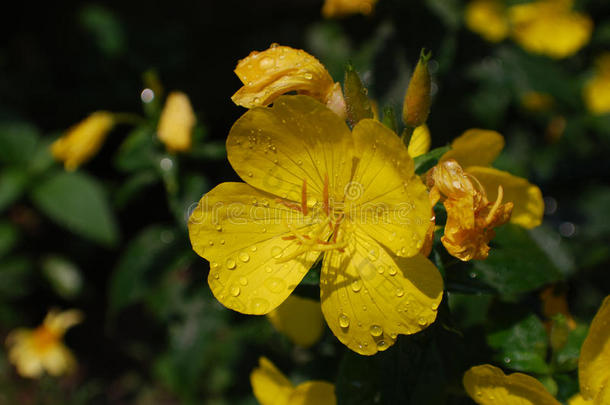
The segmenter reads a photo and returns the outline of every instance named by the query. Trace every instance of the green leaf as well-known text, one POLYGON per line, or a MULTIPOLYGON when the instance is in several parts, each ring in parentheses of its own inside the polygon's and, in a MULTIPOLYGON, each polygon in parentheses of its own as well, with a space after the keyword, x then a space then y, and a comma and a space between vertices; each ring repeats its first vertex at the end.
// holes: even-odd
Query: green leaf
POLYGON ((26 187, 28 179, 27 173, 23 169, 10 167, 3 170, 0 174, 0 212, 1 212, 21 197, 26 187))
POLYGON ((126 48, 126 39, 120 22, 110 9, 98 4, 87 4, 80 12, 79 19, 82 26, 94 37, 96 45, 106 56, 115 57, 124 52, 126 48))
POLYGON ((22 297, 29 293, 33 284, 30 279, 33 267, 30 258, 18 256, 16 257, 3 258, 0 262, 0 297, 3 299, 13 299, 22 297))
POLYGON ((124 181, 115 193, 114 204, 120 209, 124 208, 132 199, 143 193, 146 188, 151 186, 159 181, 160 179, 156 172, 151 170, 147 171, 136 172, 124 181))
POLYGON ((475 278, 494 288, 501 294, 510 295, 518 294, 536 290, 542 286, 562 279, 562 273, 526 230, 516 225, 506 224, 496 230, 496 236, 491 242, 491 249, 487 260, 473 261, 474 267, 471 274, 475 278))
POLYGON ((19 238, 19 234, 17 228, 9 223, 4 221, 0 223, 0 258, 7 254, 16 244, 19 238))
POLYGON ((145 125, 132 130, 120 147, 115 159, 115 164, 118 169, 125 172, 130 172, 154 168, 156 170, 158 166, 159 158, 160 153, 155 149, 155 131, 145 125))
POLYGON ((96 179, 81 172, 70 173, 66 172, 58 172, 34 187, 31 193, 31 197, 36 206, 51 219, 75 233, 107 246, 113 246, 117 241, 119 236, 115 218, 109 206, 105 191, 100 183, 96 179))
POLYGON ((347 64, 345 69, 344 90, 347 115, 348 120, 352 126, 356 125, 360 120, 367 118, 373 118, 373 113, 370 101, 367 95, 368 93, 354 67, 350 64, 347 64))
POLYGON ((554 354, 556 369, 561 372, 569 372, 577 369, 580 352, 583 343, 588 333, 588 328, 584 325, 578 325, 574 330, 570 331, 566 345, 554 354))
POLYGON ((36 148, 38 142, 39 136, 38 130, 31 124, 14 122, 16 123, 0 123, 0 162, 23 165, 30 160, 36 148))
POLYGON ((450 150, 450 146, 443 146, 432 150, 427 153, 414 158, 415 168, 415 172, 418 174, 423 174, 437 164, 439 160, 446 152, 450 150))

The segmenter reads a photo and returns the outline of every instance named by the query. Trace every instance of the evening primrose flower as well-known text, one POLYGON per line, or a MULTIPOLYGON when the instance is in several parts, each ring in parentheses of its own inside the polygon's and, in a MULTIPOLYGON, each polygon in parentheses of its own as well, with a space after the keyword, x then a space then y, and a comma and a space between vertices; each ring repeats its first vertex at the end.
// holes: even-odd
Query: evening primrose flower
POLYGON ((534 2, 515 5, 508 9, 508 16, 511 26, 511 34, 515 41, 528 51, 534 53, 542 54, 559 59, 573 55, 589 42, 593 28, 593 23, 590 17, 586 15, 573 10, 573 0, 539 0, 534 2))
POLYGON ((370 15, 372 12, 374 7, 378 0, 325 0, 322 10, 322 15, 326 18, 342 17, 347 15, 359 13, 365 15, 370 15))
POLYGON ((196 118, 188 97, 185 93, 179 92, 171 92, 168 96, 160 117, 157 130, 158 137, 170 152, 181 152, 188 151, 191 146, 192 129, 196 122, 196 118))
POLYGON ((239 61, 235 72, 244 85, 231 97, 235 104, 248 108, 270 105, 279 96, 293 91, 310 96, 318 100, 342 117, 345 117, 345 104, 340 84, 334 82, 326 68, 313 56, 302 50, 272 44, 270 48, 261 52, 254 51, 247 57, 239 61))
POLYGON ((371 355, 392 345, 399 334, 412 334, 424 329, 435 320, 443 289, 442 277, 434 265, 419 254, 429 222, 430 205, 426 188, 415 174, 413 161, 397 135, 379 122, 371 119, 361 120, 350 132, 344 120, 311 97, 297 95, 279 97, 271 108, 256 108, 248 111, 233 125, 227 140, 228 160, 245 183, 222 183, 203 197, 189 219, 189 234, 194 251, 210 262, 209 285, 215 297, 225 306, 245 314, 266 314, 280 305, 296 287, 314 263, 322 259, 320 282, 322 311, 329 327, 342 343, 360 354, 371 355))
POLYGON ((598 115, 610 113, 610 52, 607 52, 598 58, 594 75, 586 84, 583 90, 583 94, 587 108, 592 113, 598 115))
POLYGON ((259 367, 253 370, 250 376, 251 383, 255 397, 261 405, 334 405, 337 403, 334 385, 324 381, 309 381, 302 383, 295 387, 266 357, 259 358, 259 367))
POLYGON ((475 0, 468 3, 465 10, 465 22, 467 27, 472 31, 478 34, 488 41, 493 42, 500 42, 508 36, 509 30, 509 24, 505 14, 506 12, 503 2, 498 0, 475 0))
POLYGON ((93 113, 85 119, 68 130, 66 134, 54 141, 51 146, 51 153, 56 160, 63 162, 66 170, 72 171, 95 155, 101 147, 108 133, 115 126, 115 119, 112 113, 104 111, 99 111, 93 113))
POLYGON ((62 342, 63 336, 68 329, 82 320, 82 312, 75 310, 71 310, 60 312, 56 310, 51 310, 44 319, 43 324, 33 330, 22 328, 12 331, 6 339, 9 359, 16 367, 19 374, 24 377, 39 378, 45 371, 54 376, 58 376, 71 371, 75 368, 76 362, 73 355, 62 342))
POLYGON ((319 301, 307 298, 303 298, 295 295, 291 295, 276 309, 266 315, 275 329, 287 336, 291 341, 300 346, 307 347, 311 346, 317 342, 322 336, 324 329, 324 320, 319 301))

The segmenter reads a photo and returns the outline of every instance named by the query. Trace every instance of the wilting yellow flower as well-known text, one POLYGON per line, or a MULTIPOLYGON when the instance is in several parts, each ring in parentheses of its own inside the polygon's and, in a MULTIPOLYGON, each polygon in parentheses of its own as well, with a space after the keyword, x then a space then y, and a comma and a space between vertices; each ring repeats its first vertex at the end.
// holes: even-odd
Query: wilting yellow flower
POLYGON ((542 93, 534 91, 529 91, 522 95, 521 99, 521 103, 524 108, 529 111, 534 112, 541 112, 548 111, 552 107, 554 102, 553 97, 546 93, 542 93))
POLYGON ((499 186, 496 201, 491 203, 487 198, 487 193, 474 177, 467 175, 455 160, 449 159, 441 162, 432 169, 429 176, 433 185, 432 195, 438 193, 445 197, 443 204, 447 212, 447 217, 444 234, 441 241, 450 254, 464 261, 475 259, 480 260, 487 258, 489 250, 488 242, 495 236, 494 228, 506 223, 509 219, 513 208, 512 202, 502 203, 503 195, 503 187, 499 186))
POLYGON ((67 133, 55 141, 51 146, 51 150, 52 154, 56 160, 64 162, 64 166, 66 170, 72 171, 95 155, 101 147, 109 131, 113 128, 115 121, 113 114, 109 112, 99 111, 92 114, 88 117, 68 130, 67 133))
POLYGON ((256 398, 261 405, 335 405, 337 401, 335 394, 335 389, 333 384, 323 381, 309 381, 302 383, 295 387, 266 357, 259 358, 259 367, 253 370, 250 376, 251 384, 256 398))
POLYGON ((610 51, 602 55, 597 61, 595 75, 586 84, 583 91, 586 105, 590 112, 594 114, 605 114, 610 113, 610 51))
POLYGON ((523 48, 530 52, 546 55, 555 58, 564 58, 574 54, 589 42, 593 27, 593 23, 590 17, 581 13, 572 10, 573 0, 539 0, 531 3, 520 4, 510 7, 508 11, 509 20, 512 28, 512 36, 523 48))
POLYGON ((51 310, 44 319, 43 324, 33 330, 22 328, 12 331, 7 338, 8 353, 9 359, 16 367, 19 374, 24 377, 37 378, 45 371, 54 376, 58 376, 73 370, 76 364, 74 357, 67 347, 62 342, 63 336, 68 329, 82 320, 82 312, 75 310, 70 310, 62 312, 51 310))
POLYGON ((181 92, 171 92, 168 96, 160 117, 157 130, 158 137, 170 152, 179 152, 188 151, 191 146, 192 129, 196 122, 196 118, 192 109, 188 96, 181 92))
POLYGON ((239 61, 235 72, 244 85, 231 97, 235 104, 248 108, 260 106, 268 106, 279 96, 293 91, 310 96, 318 100, 342 117, 345 117, 345 105, 340 83, 334 83, 332 78, 324 66, 313 56, 302 50, 272 44, 270 48, 261 52, 254 51, 247 57, 239 61))
POLYGON ((465 15, 465 22, 467 27, 472 31, 478 34, 490 42, 500 42, 508 36, 509 30, 509 24, 506 15, 506 10, 502 1, 496 0, 473 0, 466 6, 465 15))
POLYGON ((501 369, 490 365, 481 365, 473 367, 466 372, 463 378, 463 384, 469 396, 477 403, 483 405, 561 405, 546 389, 538 380, 528 375, 520 373, 514 373, 506 376, 501 369))
POLYGON ((304 347, 308 347, 316 343, 322 336, 324 329, 324 321, 321 309, 320 302, 312 299, 291 295, 278 307, 266 315, 268 319, 278 331, 286 335, 290 340, 296 344, 304 347))
POLYGON ((300 282, 312 265, 323 256, 320 287, 322 310, 327 323, 339 340, 358 353, 371 355, 392 345, 398 334, 411 334, 422 330, 435 320, 443 289, 443 282, 439 272, 431 262, 419 255, 429 223, 430 205, 426 188, 415 174, 413 160, 396 134, 374 119, 363 119, 350 132, 344 120, 311 97, 297 95, 278 98, 272 108, 258 108, 247 111, 233 126, 227 140, 228 160, 245 183, 222 183, 203 197, 189 219, 189 234, 194 250, 210 262, 209 285, 216 298, 227 307, 246 314, 266 314, 281 304, 300 282))
POLYGON ((424 154, 428 152, 430 148, 431 141, 431 137, 429 129, 427 125, 423 123, 423 125, 416 127, 411 136, 411 139, 409 140, 408 151, 409 155, 413 158, 424 154))
POLYGON ((374 7, 378 0, 325 0, 322 10, 322 14, 325 18, 342 17, 347 15, 359 13, 365 15, 370 15, 374 7))

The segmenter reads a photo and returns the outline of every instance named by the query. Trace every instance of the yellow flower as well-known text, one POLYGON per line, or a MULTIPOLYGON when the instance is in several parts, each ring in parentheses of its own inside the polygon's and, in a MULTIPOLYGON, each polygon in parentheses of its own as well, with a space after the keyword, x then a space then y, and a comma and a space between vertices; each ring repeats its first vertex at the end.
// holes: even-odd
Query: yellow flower
MULTIPOLYGON (((555 286, 551 285, 543 290, 540 294, 540 298, 542 302, 542 313, 547 319, 551 319, 554 315, 560 314, 564 316, 567 322, 568 327, 572 330, 576 328, 576 323, 569 310, 568 304, 565 292, 559 292, 555 290, 555 286)), ((548 332, 551 327, 551 322, 545 324, 548 332)))
POLYGON ((325 0, 322 10, 322 15, 326 18, 342 17, 347 15, 359 13, 365 15, 370 15, 372 12, 374 7, 378 0, 325 0))
POLYGON ((332 78, 326 69, 316 58, 304 51, 285 46, 272 44, 270 48, 262 52, 252 51, 248 57, 239 61, 235 72, 244 85, 231 97, 235 104, 248 108, 270 105, 280 95, 294 91, 310 96, 325 104, 339 115, 345 118, 345 104, 340 84, 333 82, 332 78))
POLYGON ((189 234, 194 250, 210 262, 209 285, 216 298, 227 307, 246 314, 266 314, 281 304, 300 282, 312 265, 323 257, 320 279, 322 312, 330 328, 340 341, 358 353, 371 355, 392 345, 398 334, 411 334, 422 330, 435 320, 443 289, 443 282, 439 272, 429 260, 417 254, 422 246, 429 222, 430 206, 426 189, 414 172, 414 163, 398 136, 379 122, 371 119, 361 120, 350 132, 344 120, 310 97, 297 95, 280 97, 271 108, 256 108, 248 111, 233 125, 227 140, 228 160, 245 183, 222 183, 203 197, 189 219, 189 234))
POLYGON ((192 129, 196 122, 196 118, 193 112, 188 96, 181 92, 171 92, 168 96, 159 121, 157 131, 158 138, 164 143, 168 151, 173 152, 179 152, 188 151, 191 146, 191 141, 192 129))
POLYGON ((424 154, 428 152, 430 148, 431 141, 431 137, 429 129, 427 125, 423 123, 423 125, 416 127, 413 133, 409 142, 408 149, 409 155, 413 158, 424 154))
POLYGON ((286 335, 290 340, 296 344, 304 347, 308 347, 316 343, 322 336, 324 329, 324 320, 320 305, 320 302, 307 298, 303 298, 293 295, 291 295, 276 309, 267 314, 268 319, 278 331, 286 335))
POLYGON ((586 105, 589 111, 594 114, 606 114, 610 113, 610 51, 598 58, 596 70, 594 76, 586 84, 584 88, 583 93, 586 105))
POLYGON ((572 10, 573 0, 539 0, 531 3, 519 4, 509 8, 508 15, 512 28, 512 36, 523 48, 530 52, 546 55, 555 58, 564 58, 572 55, 589 42, 593 27, 593 23, 590 17, 572 10))
POLYGON ((256 398, 261 405, 334 405, 337 403, 335 392, 334 385, 323 381, 309 381, 302 383, 295 387, 266 357, 259 358, 259 367, 253 370, 250 376, 251 384, 256 398))
POLYGON ((115 121, 113 114, 103 111, 99 111, 92 114, 88 117, 68 130, 66 134, 55 141, 51 146, 51 150, 52 154, 56 160, 64 162, 64 166, 66 170, 72 171, 95 155, 101 147, 105 139, 108 132, 113 128, 115 121))
POLYGON ((8 348, 9 359, 16 367, 19 374, 24 377, 37 378, 45 371, 54 376, 58 376, 73 370, 76 364, 74 357, 67 347, 62 343, 63 336, 68 329, 82 320, 82 312, 75 310, 70 310, 62 312, 51 310, 44 319, 43 324, 33 330, 22 328, 12 331, 8 336, 6 341, 8 348))
POLYGON ((445 197, 443 203, 447 212, 447 219, 444 234, 441 241, 449 253, 462 261, 487 259, 489 248, 488 243, 495 235, 494 228, 506 223, 509 219, 513 208, 512 202, 502 204, 503 194, 503 188, 499 185, 497 198, 493 203, 489 201, 485 190, 473 176, 468 176, 454 159, 449 159, 441 162, 432 169, 429 176, 433 185, 431 195, 441 195, 445 197))
POLYGON ((463 380, 463 384, 469 396, 477 403, 483 405, 561 405, 546 389, 537 379, 522 373, 514 373, 506 376, 501 369, 490 365, 481 365, 470 368, 464 375, 463 380))
POLYGON ((506 11, 503 2, 496 0, 473 0, 466 6, 465 15, 465 22, 467 27, 472 31, 478 34, 490 42, 500 42, 508 36, 509 30, 509 25, 506 16, 506 11))

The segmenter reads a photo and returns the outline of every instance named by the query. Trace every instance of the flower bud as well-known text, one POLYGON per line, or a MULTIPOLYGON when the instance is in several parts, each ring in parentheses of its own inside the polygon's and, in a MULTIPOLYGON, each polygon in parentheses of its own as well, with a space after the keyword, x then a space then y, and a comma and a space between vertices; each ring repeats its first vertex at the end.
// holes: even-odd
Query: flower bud
POLYGON ((431 102, 431 97, 430 93, 431 87, 431 80, 428 68, 428 62, 431 56, 431 52, 426 53, 425 49, 422 49, 419 61, 413 73, 404 99, 403 112, 403 120, 407 127, 415 128, 425 123, 429 114, 431 102))

